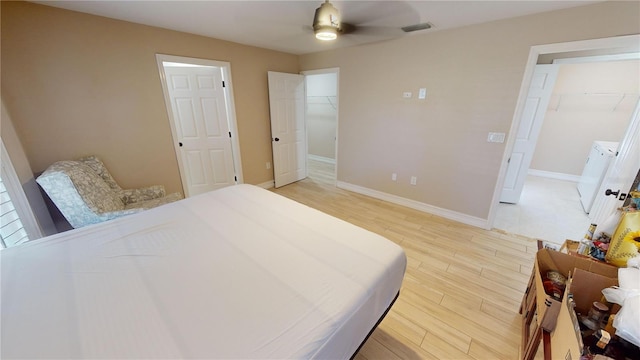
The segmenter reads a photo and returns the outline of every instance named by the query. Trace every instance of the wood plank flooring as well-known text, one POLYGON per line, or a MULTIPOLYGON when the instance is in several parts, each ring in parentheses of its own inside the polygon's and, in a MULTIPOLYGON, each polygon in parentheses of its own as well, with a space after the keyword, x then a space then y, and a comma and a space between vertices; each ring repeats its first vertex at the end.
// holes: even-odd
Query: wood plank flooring
POLYGON ((389 313, 355 357, 360 360, 390 359, 517 359, 521 332, 521 320, 518 309, 531 272, 537 247, 534 240, 497 231, 488 231, 390 203, 336 188, 333 165, 310 160, 310 178, 272 191, 384 236, 402 246, 408 256, 408 265, 400 295, 389 313))

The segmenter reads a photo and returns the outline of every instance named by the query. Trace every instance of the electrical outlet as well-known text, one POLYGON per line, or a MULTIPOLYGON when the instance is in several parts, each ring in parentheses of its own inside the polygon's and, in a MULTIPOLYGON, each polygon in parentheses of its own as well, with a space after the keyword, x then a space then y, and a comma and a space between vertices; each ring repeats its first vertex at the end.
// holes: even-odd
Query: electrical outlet
POLYGON ((266 169, 271 169, 271 163, 270 162, 266 162, 266 169))
POLYGON ((416 176, 412 176, 410 180, 410 184, 412 185, 416 185, 417 181, 417 177, 416 176))
POLYGON ((391 179, 393 180, 391 181, 396 181, 397 179, 397 175, 396 173, 392 173, 391 179))

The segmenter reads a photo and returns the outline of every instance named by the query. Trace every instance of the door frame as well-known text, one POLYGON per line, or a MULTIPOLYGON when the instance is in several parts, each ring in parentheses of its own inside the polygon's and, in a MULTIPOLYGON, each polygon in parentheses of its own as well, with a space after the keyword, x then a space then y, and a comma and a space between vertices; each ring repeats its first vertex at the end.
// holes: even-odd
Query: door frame
POLYGON ((227 62, 207 59, 195 58, 162 54, 156 54, 156 60, 161 81, 169 123, 173 141, 174 150, 178 164, 180 176, 185 197, 187 197, 186 175, 182 161, 182 157, 178 155, 180 151, 178 137, 176 131, 176 123, 174 118, 164 69, 163 62, 171 62, 213 67, 221 68, 222 72, 222 77, 225 84, 224 90, 225 94, 225 104, 227 112, 229 130, 231 133, 231 138, 232 158, 237 185, 243 183, 243 177, 241 156, 239 144, 239 136, 236 117, 234 98, 233 85, 231 77, 231 64, 227 62))
MULTIPOLYGON (((0 177, 6 189, 17 213, 20 221, 28 236, 28 241, 38 239, 43 237, 43 232, 34 213, 25 193, 1 136, 0 139, 0 177)), ((7 247, 3 242, 1 247, 7 247)))
MULTIPOLYGON (((339 94, 340 84, 340 67, 335 67, 333 68, 326 68, 322 69, 310 70, 301 71, 300 73, 305 76, 305 87, 306 85, 306 75, 316 75, 334 73, 336 76, 336 120, 335 147, 335 174, 335 178, 337 182, 338 176, 338 160, 339 158, 338 153, 339 145, 338 147, 339 137, 339 114, 340 98, 339 94)), ((307 105, 305 96, 305 124, 307 125, 306 108, 307 105)), ((308 126, 306 127, 307 145, 308 143, 308 126)), ((307 149, 307 157, 308 155, 308 147, 307 149)))
POLYGON ((486 225, 486 229, 491 229, 495 219, 501 193, 503 187, 509 158, 511 155, 515 141, 515 136, 519 128, 534 70, 540 55, 558 53, 580 51, 626 49, 637 49, 640 39, 640 35, 629 35, 605 38, 558 43, 542 45, 536 45, 531 47, 525 69, 514 114, 502 159, 486 225))

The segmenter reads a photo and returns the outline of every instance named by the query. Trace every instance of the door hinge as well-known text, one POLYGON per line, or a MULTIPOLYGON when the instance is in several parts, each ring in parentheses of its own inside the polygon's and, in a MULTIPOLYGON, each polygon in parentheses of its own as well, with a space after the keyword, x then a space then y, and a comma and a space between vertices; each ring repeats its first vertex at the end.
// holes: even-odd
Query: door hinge
POLYGON ((223 87, 227 86, 225 85, 225 81, 222 81, 222 87, 223 87))
POLYGON ((230 139, 232 136, 230 131, 229 134, 230 139))
POLYGON ((237 182, 238 181, 237 176, 234 176, 234 180, 237 182))

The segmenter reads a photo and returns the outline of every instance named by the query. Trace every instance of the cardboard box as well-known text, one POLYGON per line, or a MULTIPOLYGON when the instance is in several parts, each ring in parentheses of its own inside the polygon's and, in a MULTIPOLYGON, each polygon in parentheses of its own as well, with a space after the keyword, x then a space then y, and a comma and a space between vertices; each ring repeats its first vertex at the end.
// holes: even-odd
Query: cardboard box
POLYGON ((579 241, 571 240, 567 239, 563 244, 560 249, 559 251, 563 253, 570 254, 576 254, 579 247, 580 243, 579 241))
MULTIPOLYGON (((617 278, 618 268, 614 266, 584 257, 580 257, 546 249, 542 249, 536 253, 535 272, 538 319, 543 319, 547 307, 544 302, 547 298, 542 282, 548 270, 557 270, 569 279, 570 286, 565 290, 555 329, 551 334, 551 346, 552 358, 564 359, 569 352, 572 359, 579 359, 581 350, 574 327, 574 323, 567 304, 567 294, 572 292, 576 307, 576 311, 586 314, 594 301, 600 301, 604 298, 600 290, 617 284, 617 278)), ((617 308, 612 310, 615 314, 617 308)))
POLYGON ((572 275, 576 273, 575 269, 579 269, 585 272, 580 273, 577 286, 581 294, 576 294, 574 288, 574 300, 579 310, 584 311, 584 306, 587 306, 587 312, 593 301, 598 301, 602 298, 601 290, 606 287, 616 285, 618 268, 614 266, 588 258, 571 255, 547 249, 537 251, 535 264, 538 318, 542 319, 546 308, 544 301, 547 297, 543 285, 543 281, 547 272, 551 270, 557 270, 568 278, 572 275), (589 285, 593 279, 594 286, 589 285))
POLYGON ((541 270, 547 271, 550 270, 557 270, 566 275, 573 271, 574 268, 578 268, 590 272, 605 276, 611 278, 617 278, 618 267, 586 257, 579 257, 547 249, 542 249, 536 253, 536 261, 539 265, 541 270))
POLYGON ((617 275, 614 278, 601 275, 594 272, 590 272, 580 269, 575 269, 574 273, 571 278, 570 291, 573 295, 576 306, 576 312, 582 314, 587 314, 594 301, 606 302, 601 290, 618 284, 617 275))

